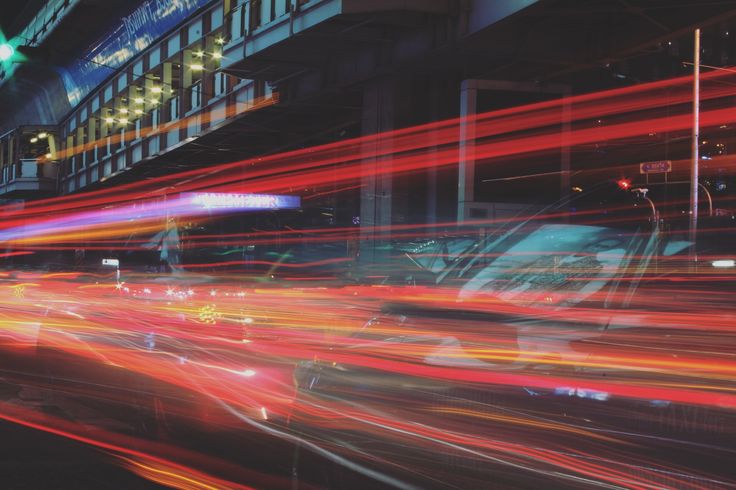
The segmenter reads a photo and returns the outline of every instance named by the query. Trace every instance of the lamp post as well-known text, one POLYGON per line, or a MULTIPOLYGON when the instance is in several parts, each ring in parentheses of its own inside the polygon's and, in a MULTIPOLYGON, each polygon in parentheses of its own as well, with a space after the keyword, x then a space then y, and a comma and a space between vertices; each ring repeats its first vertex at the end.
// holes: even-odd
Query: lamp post
POLYGON ((712 196, 710 192, 705 185, 698 183, 699 187, 704 191, 708 200, 709 207, 709 211, 708 216, 712 217, 713 215, 713 201, 712 196))
POLYGON ((693 262, 697 262, 697 254, 695 244, 697 237, 698 216, 699 166, 699 88, 700 62, 700 29, 696 29, 694 36, 694 58, 693 69, 694 73, 693 82, 693 113, 692 136, 692 156, 690 186, 690 209, 689 232, 689 240, 694 244, 691 248, 691 256, 693 262))
POLYGON ((630 191, 634 193, 639 197, 647 201, 649 205, 652 212, 652 225, 653 229, 657 229, 659 225, 659 214, 655 204, 652 199, 647 196, 649 189, 647 188, 635 188, 630 191))

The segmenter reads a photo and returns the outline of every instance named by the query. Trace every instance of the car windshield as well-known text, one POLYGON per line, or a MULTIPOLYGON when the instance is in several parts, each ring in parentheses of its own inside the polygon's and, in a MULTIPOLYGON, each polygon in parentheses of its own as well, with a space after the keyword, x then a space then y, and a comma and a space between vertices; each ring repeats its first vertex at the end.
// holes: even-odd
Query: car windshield
POLYGON ((611 303, 614 293, 622 284, 627 288, 634 289, 646 274, 650 279, 667 273, 669 264, 679 261, 693 244, 678 234, 657 229, 630 230, 600 226, 550 223, 537 223, 523 226, 497 238, 476 242, 466 254, 448 266, 438 278, 439 286, 457 289, 459 301, 490 297, 520 306, 565 308, 584 302, 606 307, 611 303))
POLYGON ((522 237, 512 243, 501 246, 502 252, 493 243, 487 245, 462 268, 457 276, 460 281, 459 298, 467 298, 480 294, 491 294, 503 300, 524 305, 548 304, 565 305, 575 304, 591 296, 600 290, 621 271, 632 251, 632 243, 638 243, 631 234, 625 234, 609 228, 593 226, 554 224, 546 224, 526 233, 522 232, 522 237))

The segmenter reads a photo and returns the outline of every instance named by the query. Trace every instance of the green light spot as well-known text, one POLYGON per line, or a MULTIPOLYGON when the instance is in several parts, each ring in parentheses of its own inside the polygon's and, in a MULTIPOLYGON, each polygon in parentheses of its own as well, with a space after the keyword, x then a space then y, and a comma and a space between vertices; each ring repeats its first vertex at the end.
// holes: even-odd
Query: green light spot
POLYGON ((0 44, 0 61, 5 61, 9 59, 13 56, 14 52, 14 49, 10 44, 6 43, 2 43, 4 44, 0 44))

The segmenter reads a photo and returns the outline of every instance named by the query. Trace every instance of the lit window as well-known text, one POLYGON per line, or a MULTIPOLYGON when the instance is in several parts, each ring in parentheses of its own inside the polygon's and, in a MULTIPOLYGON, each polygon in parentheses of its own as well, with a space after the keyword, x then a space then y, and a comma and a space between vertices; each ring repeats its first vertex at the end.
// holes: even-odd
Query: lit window
POLYGON ((188 38, 189 44, 201 38, 202 36, 202 20, 201 18, 189 25, 188 34, 188 38))
POLYGON ((137 79, 143 75, 143 60, 141 59, 135 63, 133 67, 133 80, 137 79))
POLYGON ((170 117, 169 120, 174 121, 172 120, 177 120, 179 117, 179 101, 178 97, 177 97, 170 99, 169 104, 170 113, 170 117))
POLYGON ((168 55, 171 56, 180 50, 180 34, 177 32, 168 40, 167 45, 168 55))
POLYGON ((191 87, 191 107, 193 108, 200 107, 201 103, 201 83, 197 83, 191 87))
POLYGON ((226 83, 227 79, 225 74, 221 72, 217 72, 214 76, 214 94, 217 96, 224 94, 226 91, 226 83))
POLYGON ((157 128, 159 124, 159 121, 160 113, 159 109, 153 109, 150 114, 151 114, 151 125, 153 129, 157 128))

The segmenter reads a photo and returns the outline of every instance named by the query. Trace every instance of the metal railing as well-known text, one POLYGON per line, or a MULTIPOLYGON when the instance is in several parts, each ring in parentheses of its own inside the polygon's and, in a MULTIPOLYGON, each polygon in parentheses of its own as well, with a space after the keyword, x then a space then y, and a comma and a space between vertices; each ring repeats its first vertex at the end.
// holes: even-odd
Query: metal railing
POLYGON ((58 173, 58 166, 56 162, 39 162, 34 159, 22 159, 14 164, 6 166, 2 169, 1 178, 3 183, 10 183, 21 178, 32 179, 34 178, 56 180, 58 173))

